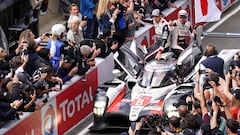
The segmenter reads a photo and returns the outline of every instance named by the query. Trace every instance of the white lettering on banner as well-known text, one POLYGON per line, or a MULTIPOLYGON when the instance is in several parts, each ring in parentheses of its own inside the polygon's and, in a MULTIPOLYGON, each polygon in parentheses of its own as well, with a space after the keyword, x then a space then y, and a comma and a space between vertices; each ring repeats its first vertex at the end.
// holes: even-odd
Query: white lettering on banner
MULTIPOLYGON (((34 135, 34 129, 31 130, 31 135, 34 135)), ((28 135, 28 133, 24 134, 27 135, 28 135)))
POLYGON ((83 93, 80 93, 80 94, 76 96, 74 100, 70 100, 70 102, 68 99, 64 100, 61 104, 60 102, 60 108, 62 108, 62 110, 63 120, 66 121, 67 117, 69 118, 73 117, 76 112, 76 106, 78 112, 85 107, 85 105, 89 104, 89 103, 94 100, 93 99, 92 87, 90 86, 88 90, 89 91, 85 90, 84 89, 83 93))

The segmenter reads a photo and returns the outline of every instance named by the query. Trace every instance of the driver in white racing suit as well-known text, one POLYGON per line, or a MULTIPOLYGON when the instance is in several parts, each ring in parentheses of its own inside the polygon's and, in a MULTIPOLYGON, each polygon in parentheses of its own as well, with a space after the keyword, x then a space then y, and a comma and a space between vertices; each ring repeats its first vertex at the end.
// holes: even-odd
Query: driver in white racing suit
POLYGON ((183 50, 186 49, 191 42, 191 39, 192 41, 195 33, 196 35, 196 31, 192 29, 190 20, 189 22, 188 19, 188 15, 186 11, 187 10, 180 10, 178 13, 178 19, 171 22, 169 22, 170 37, 168 37, 172 39, 168 40, 172 43, 170 43, 171 47, 171 51, 173 51, 176 56, 177 58, 183 50))

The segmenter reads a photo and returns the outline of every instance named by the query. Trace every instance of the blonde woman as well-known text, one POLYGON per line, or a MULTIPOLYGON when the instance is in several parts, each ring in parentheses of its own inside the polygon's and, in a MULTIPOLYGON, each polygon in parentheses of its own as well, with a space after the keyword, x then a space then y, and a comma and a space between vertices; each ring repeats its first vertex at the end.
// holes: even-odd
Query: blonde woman
POLYGON ((111 29, 112 33, 113 32, 115 31, 114 24, 118 14, 120 13, 120 9, 119 11, 118 7, 116 7, 113 5, 119 1, 115 0, 99 0, 98 8, 97 11, 97 15, 96 13, 97 17, 99 26, 100 34, 102 33, 104 29, 111 29))

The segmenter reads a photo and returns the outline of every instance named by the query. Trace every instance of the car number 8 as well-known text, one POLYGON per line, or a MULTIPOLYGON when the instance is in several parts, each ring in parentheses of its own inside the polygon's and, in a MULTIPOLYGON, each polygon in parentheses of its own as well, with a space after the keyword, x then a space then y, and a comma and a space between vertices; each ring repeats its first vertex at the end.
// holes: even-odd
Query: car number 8
POLYGON ((138 101, 137 99, 136 105, 139 106, 143 105, 144 101, 143 99, 139 99, 138 101))

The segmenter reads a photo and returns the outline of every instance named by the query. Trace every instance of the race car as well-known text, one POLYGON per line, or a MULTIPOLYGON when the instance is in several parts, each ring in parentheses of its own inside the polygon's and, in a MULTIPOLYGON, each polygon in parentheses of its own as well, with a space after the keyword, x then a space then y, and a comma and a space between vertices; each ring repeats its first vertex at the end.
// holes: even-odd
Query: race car
POLYGON ((200 59, 202 55, 201 49, 193 42, 179 57, 178 59, 173 58, 173 53, 169 52, 163 53, 160 60, 158 61, 154 59, 142 65, 137 62, 141 59, 134 54, 128 46, 122 46, 118 52, 119 53, 115 53, 115 60, 119 65, 126 73, 127 77, 123 80, 115 78, 113 81, 104 83, 102 86, 98 87, 97 92, 95 93, 93 109, 94 121, 93 126, 89 129, 93 131, 98 130, 102 130, 106 128, 124 128, 129 127, 132 121, 137 121, 141 118, 151 114, 161 114, 163 111, 163 100, 168 93, 175 88, 180 84, 187 81, 189 75, 192 71, 197 63, 200 59))

